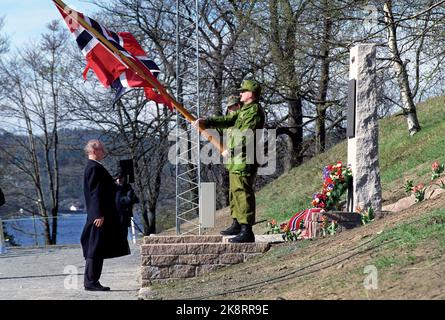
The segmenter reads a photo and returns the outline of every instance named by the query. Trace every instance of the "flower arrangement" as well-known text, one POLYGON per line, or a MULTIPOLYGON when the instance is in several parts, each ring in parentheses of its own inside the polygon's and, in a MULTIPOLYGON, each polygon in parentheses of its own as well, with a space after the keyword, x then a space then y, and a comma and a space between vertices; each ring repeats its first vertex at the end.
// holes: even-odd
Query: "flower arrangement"
POLYGON ((334 165, 329 165, 324 168, 323 173, 323 187, 321 192, 314 194, 312 200, 312 204, 314 207, 321 208, 328 210, 337 209, 340 202, 341 198, 347 189, 349 181, 352 177, 352 173, 351 168, 349 165, 345 167, 340 160, 334 165))
POLYGON ((268 229, 267 234, 276 234, 280 233, 280 225, 279 227, 275 219, 273 219, 267 223, 267 226, 269 230, 268 229))
POLYGON ((283 233, 282 237, 285 242, 297 241, 302 231, 299 229, 295 232, 290 231, 289 227, 287 223, 281 225, 284 227, 282 229, 283 233))
MULTIPOLYGON (((342 197, 348 188, 348 185, 352 178, 352 171, 350 165, 344 167, 341 161, 339 161, 335 164, 326 166, 323 170, 323 184, 321 192, 314 194, 311 202, 313 207, 323 209, 322 211, 335 209, 339 209, 339 205, 342 197)), ((291 231, 288 223, 284 223, 279 226, 274 218, 267 224, 268 228, 267 234, 274 234, 281 233, 284 241, 296 241, 302 233, 304 229, 304 218, 299 222, 298 229, 293 227, 297 231, 291 231)), ((333 221, 329 222, 325 216, 323 216, 322 226, 323 236, 329 235, 333 235, 337 232, 338 226, 337 221, 333 221)))
POLYGON ((414 195, 416 200, 414 201, 416 202, 420 202, 424 200, 426 188, 423 183, 419 183, 419 184, 413 187, 412 192, 414 195))
POLYGON ((302 226, 300 224, 300 229, 295 232, 290 231, 288 224, 289 223, 281 223, 283 224, 278 225, 275 219, 273 219, 267 223, 268 229, 267 234, 282 234, 282 237, 284 241, 294 241, 298 240, 298 237, 301 233, 302 226))
POLYGON ((432 164, 431 169, 432 167, 432 173, 431 180, 434 180, 440 177, 440 176, 445 170, 445 165, 443 164, 439 164, 439 162, 438 161, 434 161, 432 164))
POLYGON ((413 181, 411 180, 406 180, 405 187, 404 185, 405 191, 406 193, 410 193, 414 195, 415 197, 415 203, 420 202, 424 200, 426 189, 425 185, 422 183, 420 183, 414 186, 413 181))

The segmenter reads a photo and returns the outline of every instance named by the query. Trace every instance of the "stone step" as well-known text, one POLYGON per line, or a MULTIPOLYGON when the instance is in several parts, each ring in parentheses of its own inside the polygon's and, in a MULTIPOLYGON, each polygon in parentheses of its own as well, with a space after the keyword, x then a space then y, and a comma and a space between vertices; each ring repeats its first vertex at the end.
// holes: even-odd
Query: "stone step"
POLYGON ((166 281, 170 279, 186 278, 198 276, 212 272, 226 266, 242 263, 269 250, 270 246, 270 242, 242 243, 223 243, 223 237, 218 235, 216 236, 155 236, 145 237, 141 246, 141 265, 142 287, 150 286, 151 282, 166 281))
POLYGON ((147 267, 167 267, 177 265, 190 265, 194 266, 205 265, 227 265, 236 264, 247 261, 250 258, 258 255, 262 253, 225 253, 223 254, 211 254, 177 255, 157 255, 143 256, 142 261, 142 266, 147 267))
POLYGON ((167 243, 147 244, 141 245, 141 255, 174 255, 197 254, 212 254, 235 253, 261 253, 266 252, 270 247, 270 243, 261 243, 167 243))
POLYGON ((189 243, 221 243, 223 239, 223 235, 204 235, 198 236, 200 235, 177 236, 161 236, 154 235, 150 236, 143 237, 143 244, 166 244, 189 243))

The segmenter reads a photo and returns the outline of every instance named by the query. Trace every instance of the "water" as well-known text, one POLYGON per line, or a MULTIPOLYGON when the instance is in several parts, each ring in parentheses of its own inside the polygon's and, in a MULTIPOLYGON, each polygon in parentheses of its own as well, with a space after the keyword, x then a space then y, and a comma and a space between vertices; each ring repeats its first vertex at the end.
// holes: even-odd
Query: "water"
MULTIPOLYGON (((44 232, 43 224, 41 219, 26 218, 24 219, 17 219, 3 220, 5 233, 13 236, 15 243, 21 246, 41 246, 45 245, 44 232)), ((57 241, 57 245, 76 244, 80 244, 80 237, 85 224, 87 215, 85 214, 60 214, 58 218, 57 241)), ((131 228, 129 231, 129 240, 131 240, 131 228)), ((50 220, 50 228, 51 226, 51 218, 50 220)), ((138 232, 136 228, 136 235, 138 232)))

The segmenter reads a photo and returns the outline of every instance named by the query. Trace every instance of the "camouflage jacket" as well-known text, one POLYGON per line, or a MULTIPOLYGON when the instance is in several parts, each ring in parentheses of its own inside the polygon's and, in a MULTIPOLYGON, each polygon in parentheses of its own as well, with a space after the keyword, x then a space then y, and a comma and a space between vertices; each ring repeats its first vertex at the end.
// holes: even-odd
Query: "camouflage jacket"
POLYGON ((231 153, 227 160, 226 166, 229 172, 247 175, 257 171, 257 165, 255 159, 255 149, 256 129, 263 129, 265 121, 265 114, 259 103, 253 102, 245 105, 240 109, 225 116, 215 116, 207 119, 206 124, 207 128, 226 129, 227 147, 231 153), (247 154, 247 150, 253 150, 253 154, 247 154), (247 133, 250 128, 251 134, 247 133), (249 148, 250 145, 254 146, 249 148))

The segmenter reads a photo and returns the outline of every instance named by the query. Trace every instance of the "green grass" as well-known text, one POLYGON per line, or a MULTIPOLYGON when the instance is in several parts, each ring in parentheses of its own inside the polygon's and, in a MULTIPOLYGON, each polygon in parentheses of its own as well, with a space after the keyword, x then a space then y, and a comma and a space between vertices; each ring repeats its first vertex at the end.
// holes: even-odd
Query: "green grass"
MULTIPOLYGON (((422 131, 411 137, 408 133, 406 121, 403 116, 392 116, 379 121, 379 159, 382 187, 384 192, 396 190, 400 193, 407 178, 414 180, 414 184, 422 183, 429 184, 431 175, 431 163, 437 159, 440 163, 445 163, 445 114, 444 110, 445 102, 445 97, 438 97, 417 105, 418 116, 422 131)), ((257 196, 257 204, 262 207, 261 214, 258 219, 270 219, 274 218, 278 221, 285 221, 298 211, 311 207, 310 202, 313 194, 321 189, 323 167, 341 160, 346 164, 347 154, 347 144, 345 140, 324 153, 317 156, 285 174, 260 190, 257 196)))
POLYGON ((393 229, 383 232, 376 240, 375 244, 379 245, 385 242, 392 241, 388 246, 389 248, 396 249, 414 249, 421 243, 427 240, 431 242, 435 241, 443 251, 445 248, 443 239, 445 238, 445 208, 441 208, 427 214, 420 219, 403 223, 393 229))
POLYGON ((378 268, 384 268, 396 265, 404 266, 415 263, 417 258, 412 252, 418 247, 428 248, 441 254, 445 253, 445 207, 429 213, 420 219, 406 222, 392 229, 385 231, 377 238, 373 244, 378 247, 381 246, 385 252, 379 255, 372 263, 378 268))

